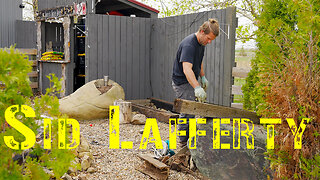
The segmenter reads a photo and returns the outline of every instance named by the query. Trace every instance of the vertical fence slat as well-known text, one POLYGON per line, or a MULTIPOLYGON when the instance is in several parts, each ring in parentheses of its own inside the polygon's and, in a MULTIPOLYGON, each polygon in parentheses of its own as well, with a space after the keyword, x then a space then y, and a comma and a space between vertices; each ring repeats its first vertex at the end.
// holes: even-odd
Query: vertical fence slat
POLYGON ((115 37, 116 38, 114 43, 115 49, 115 58, 112 60, 115 61, 115 66, 116 74, 115 81, 120 83, 121 77, 121 72, 120 55, 120 51, 121 47, 120 42, 121 33, 120 28, 120 18, 119 16, 115 16, 115 28, 116 32, 115 37))
POLYGON ((110 71, 109 70, 109 65, 110 67, 109 60, 109 16, 103 16, 103 21, 102 19, 103 25, 103 34, 102 34, 98 36, 102 37, 103 47, 103 53, 102 51, 103 57, 102 55, 103 59, 102 68, 103 68, 102 72, 103 76, 109 76, 110 71))
MULTIPOLYGON (((97 47, 98 49, 97 56, 98 54, 97 71, 97 79, 99 79, 103 78, 104 74, 103 73, 103 65, 105 58, 103 55, 104 50, 103 47, 103 40, 100 36, 100 38, 97 38, 98 42, 97 41, 98 45, 97 47)), ((98 34, 95 36, 101 35, 102 35, 104 30, 103 27, 103 16, 98 16, 98 24, 97 22, 98 34)))
POLYGON ((128 72, 127 69, 127 59, 126 55, 127 51, 126 46, 127 39, 127 35, 126 31, 127 29, 127 25, 126 23, 127 21, 125 17, 120 17, 120 31, 121 35, 120 40, 120 54, 121 52, 120 59, 121 72, 120 85, 123 87, 127 97, 128 86, 127 85, 128 81, 127 80, 127 75, 123 72, 128 72))

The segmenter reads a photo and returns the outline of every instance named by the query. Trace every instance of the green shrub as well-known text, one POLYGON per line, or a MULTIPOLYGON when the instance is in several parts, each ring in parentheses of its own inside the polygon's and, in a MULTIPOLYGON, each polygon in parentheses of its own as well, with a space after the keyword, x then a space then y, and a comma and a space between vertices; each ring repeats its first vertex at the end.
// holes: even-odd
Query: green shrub
POLYGON ((62 117, 59 112, 59 102, 57 97, 51 95, 60 91, 60 82, 57 77, 51 75, 50 80, 53 85, 48 89, 46 94, 35 98, 34 103, 31 102, 30 98, 32 95, 29 78, 27 74, 31 71, 31 63, 26 56, 16 52, 12 46, 10 49, 0 49, 0 80, 1 84, 0 95, 0 120, 1 124, 0 137, 0 179, 48 179, 51 177, 43 171, 44 167, 53 171, 55 177, 59 179, 64 173, 66 173, 74 156, 71 150, 64 150, 58 149, 57 140, 57 118, 62 117), (43 149, 37 142, 32 149, 32 153, 37 155, 40 158, 32 160, 29 156, 23 166, 12 160, 12 157, 17 154, 21 154, 23 150, 14 150, 7 147, 4 142, 4 136, 10 135, 14 137, 16 141, 21 142, 26 138, 16 130, 7 124, 4 116, 5 110, 12 105, 26 105, 31 106, 35 110, 36 116, 35 118, 27 118, 23 116, 21 117, 20 121, 36 133, 39 126, 35 122, 42 119, 39 115, 46 114, 55 118, 52 125, 52 140, 53 142, 51 152, 43 149))
POLYGON ((283 0, 285 1, 269 0, 265 0, 257 22, 258 29, 255 33, 257 37, 258 49, 256 56, 252 61, 253 69, 247 78, 247 84, 243 87, 245 103, 244 107, 255 111, 262 116, 268 118, 279 118, 283 119, 282 125, 276 125, 275 129, 277 133, 275 137, 275 149, 268 151, 267 155, 271 162, 271 167, 274 171, 275 178, 279 178, 288 179, 292 178, 307 179, 320 179, 319 168, 320 164, 319 159, 320 136, 316 133, 320 131, 320 67, 320 53, 319 49, 320 41, 320 5, 319 1, 309 1, 303 0, 299 1, 283 0), (287 118, 294 118, 296 124, 299 125, 303 118, 311 118, 311 123, 307 127, 302 137, 302 150, 294 149, 294 137, 285 120, 287 118))

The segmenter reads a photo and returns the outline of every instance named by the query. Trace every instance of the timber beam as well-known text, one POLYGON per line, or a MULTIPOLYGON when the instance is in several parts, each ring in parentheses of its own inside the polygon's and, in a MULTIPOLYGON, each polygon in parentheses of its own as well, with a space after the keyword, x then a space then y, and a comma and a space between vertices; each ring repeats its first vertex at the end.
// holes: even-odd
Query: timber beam
POLYGON ((173 110, 175 112, 187 114, 197 115, 205 117, 214 118, 246 118, 251 120, 255 124, 260 124, 259 116, 257 116, 257 114, 253 112, 241 109, 229 107, 221 106, 207 103, 203 103, 187 100, 180 99, 176 99, 174 103, 173 110))

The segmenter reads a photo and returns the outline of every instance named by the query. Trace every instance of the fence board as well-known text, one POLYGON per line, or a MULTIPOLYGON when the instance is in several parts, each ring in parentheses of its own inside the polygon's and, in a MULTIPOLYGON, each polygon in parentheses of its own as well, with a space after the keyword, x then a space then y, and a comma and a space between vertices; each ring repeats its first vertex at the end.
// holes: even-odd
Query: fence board
MULTIPOLYGON (((103 74, 103 66, 105 59, 103 55, 104 50, 103 43, 103 39, 101 38, 97 38, 98 40, 98 46, 97 46, 99 54, 98 52, 98 59, 101 59, 97 61, 98 71, 98 77, 96 78, 104 78, 102 77, 106 74, 103 74)), ((102 16, 98 16, 98 21, 97 26, 98 30, 98 34, 103 34, 103 28, 104 24, 103 21, 102 16)))
POLYGON ((18 6, 23 2, 20 0, 9 0, 11 1, 5 0, 0 0, 0 48, 9 47, 17 42, 16 41, 16 37, 15 39, 16 33, 15 22, 18 20, 22 20, 22 9, 18 6))
POLYGON ((119 16, 115 16, 115 23, 116 35, 116 39, 114 43, 115 49, 116 47, 115 54, 115 72, 116 70, 115 76, 116 76, 115 80, 120 83, 121 78, 122 66, 121 68, 120 57, 120 51, 121 47, 120 42, 121 35, 120 18, 119 16))
POLYGON ((133 53, 133 49, 132 47, 133 43, 133 39, 132 35, 133 31, 132 23, 133 19, 132 18, 128 18, 130 19, 127 19, 127 42, 126 46, 127 52, 127 73, 127 80, 128 84, 127 85, 128 89, 127 90, 127 94, 129 99, 133 99, 133 77, 132 73, 133 59, 132 57, 133 53))
MULTIPOLYGON (((127 22, 125 17, 120 17, 120 34, 121 32, 120 41, 120 60, 121 72, 127 72, 127 67, 126 50, 127 35, 126 31, 127 27, 127 22)), ((127 74, 125 73, 121 73, 120 76, 120 84, 124 89, 126 93, 128 88, 127 83, 128 83, 127 78, 127 74)))
POLYGON ((133 62, 132 66, 133 78, 133 96, 135 97, 139 97, 139 84, 140 80, 139 73, 139 65, 140 67, 139 60, 139 45, 140 41, 139 34, 139 26, 138 22, 136 18, 132 18, 133 22, 133 35, 132 33, 133 39, 133 62))

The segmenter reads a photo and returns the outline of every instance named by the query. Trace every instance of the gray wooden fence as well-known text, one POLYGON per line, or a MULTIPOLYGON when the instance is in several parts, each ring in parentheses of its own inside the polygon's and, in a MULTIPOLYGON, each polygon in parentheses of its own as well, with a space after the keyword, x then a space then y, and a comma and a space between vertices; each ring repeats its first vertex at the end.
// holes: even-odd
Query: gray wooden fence
POLYGON ((209 102, 221 105, 230 106, 231 102, 232 68, 234 64, 235 38, 236 20, 235 13, 235 8, 228 8, 226 9, 192 14, 180 16, 157 19, 134 18, 126 17, 95 15, 91 14, 87 16, 86 29, 88 33, 86 41, 86 81, 101 78, 105 75, 108 75, 124 87, 127 99, 139 99, 153 97, 171 101, 175 98, 171 85, 171 79, 173 63, 176 51, 181 40, 188 35, 196 32, 201 24, 209 18, 216 18, 220 23, 221 30, 220 35, 212 43, 206 47, 204 61, 206 76, 210 83, 208 91, 208 98, 209 102))
POLYGON ((235 18, 235 8, 226 8, 228 9, 210 11, 173 17, 170 17, 156 20, 152 31, 151 56, 152 64, 151 69, 152 73, 151 80, 153 97, 169 100, 175 99, 171 84, 171 79, 173 63, 179 43, 188 35, 196 32, 203 22, 210 18, 214 18, 218 20, 221 28, 220 34, 209 46, 207 44, 204 59, 204 65, 206 77, 209 81, 209 88, 207 91, 208 102, 216 104, 230 106, 231 102, 232 70, 234 63, 236 16, 235 18))
POLYGON ((36 22, 32 21, 27 21, 17 20, 15 24, 16 33, 15 36, 16 44, 16 48, 37 48, 36 39, 36 22))
POLYGON ((90 14, 87 16, 86 29, 88 33, 86 41, 86 82, 96 79, 101 78, 106 75, 117 82, 124 88, 127 99, 134 99, 151 97, 150 78, 150 66, 151 28, 151 18, 136 18, 121 16, 109 16, 90 14))
POLYGON ((8 47, 15 44, 15 32, 16 30, 15 25, 15 21, 18 20, 22 20, 22 9, 18 7, 22 2, 22 0, 0 0, 0 48, 8 47))

